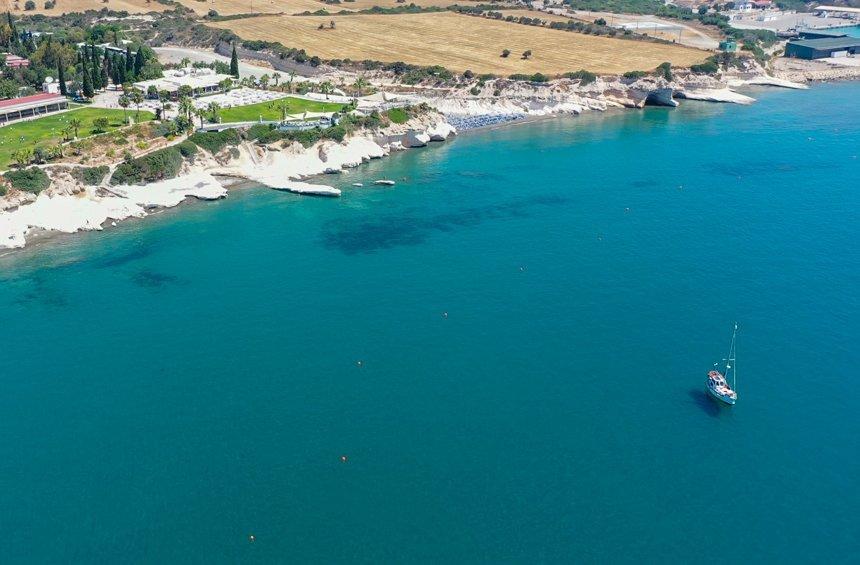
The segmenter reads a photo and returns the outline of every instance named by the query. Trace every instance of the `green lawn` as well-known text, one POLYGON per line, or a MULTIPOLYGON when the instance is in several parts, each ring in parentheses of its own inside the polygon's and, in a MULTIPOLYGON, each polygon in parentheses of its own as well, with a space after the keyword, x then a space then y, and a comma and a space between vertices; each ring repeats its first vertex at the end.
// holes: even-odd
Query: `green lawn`
MULTIPOLYGON (((65 112, 50 115, 33 120, 14 123, 10 125, 0 127, 0 167, 5 168, 9 166, 12 154, 20 148, 33 148, 39 146, 44 147, 56 144, 62 140, 63 131, 69 124, 69 120, 75 118, 80 120, 82 125, 78 133, 78 138, 83 138, 93 135, 93 121, 100 117, 106 117, 111 121, 107 131, 115 130, 123 125, 123 110, 89 107, 82 107, 65 112)), ((152 113, 141 111, 139 121, 146 121, 155 118, 152 113)), ((136 112, 131 108, 128 112, 133 118, 136 112)))
POLYGON ((344 105, 339 103, 321 102, 291 97, 249 105, 230 108, 221 110, 219 114, 223 122, 238 122, 257 121, 261 115, 263 120, 281 120, 279 105, 285 101, 289 106, 288 114, 299 114, 305 112, 333 112, 341 110, 344 105))

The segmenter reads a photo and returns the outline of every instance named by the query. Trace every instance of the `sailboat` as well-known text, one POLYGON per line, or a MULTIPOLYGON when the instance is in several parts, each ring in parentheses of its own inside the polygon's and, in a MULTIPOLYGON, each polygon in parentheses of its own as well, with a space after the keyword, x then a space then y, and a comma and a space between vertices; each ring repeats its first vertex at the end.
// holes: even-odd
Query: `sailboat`
MULTIPOLYGON (((736 381, 736 369, 735 365, 736 357, 736 337, 738 326, 735 322, 728 357, 725 359, 726 363, 725 368, 723 373, 715 369, 708 372, 708 379, 707 388, 710 395, 720 401, 733 406, 737 402, 736 381), (731 373, 731 386, 727 383, 731 373)), ((719 364, 715 363, 715 367, 719 364)))

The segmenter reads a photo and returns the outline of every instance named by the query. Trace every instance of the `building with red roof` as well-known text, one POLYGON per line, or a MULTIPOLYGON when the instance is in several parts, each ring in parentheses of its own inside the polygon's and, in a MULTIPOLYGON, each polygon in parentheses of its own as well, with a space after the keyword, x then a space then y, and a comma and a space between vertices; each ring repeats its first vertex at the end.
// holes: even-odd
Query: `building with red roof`
POLYGON ((0 100, 0 124, 25 118, 38 116, 59 111, 68 108, 68 99, 61 95, 50 93, 42 93, 38 94, 5 100, 0 100))
POLYGON ((5 64, 7 67, 14 68, 27 67, 31 64, 29 60, 16 55, 5 53, 7 54, 3 54, 5 57, 5 64))

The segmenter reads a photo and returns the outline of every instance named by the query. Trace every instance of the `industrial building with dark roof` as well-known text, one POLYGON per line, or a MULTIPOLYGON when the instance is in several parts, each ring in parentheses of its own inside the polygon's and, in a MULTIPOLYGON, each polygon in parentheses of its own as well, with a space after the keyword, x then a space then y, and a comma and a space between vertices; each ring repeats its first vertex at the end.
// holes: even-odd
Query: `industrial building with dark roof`
POLYGON ((813 39, 789 42, 786 46, 785 53, 785 57, 791 57, 805 59, 818 59, 839 56, 855 55, 860 53, 860 38, 844 37, 813 39))

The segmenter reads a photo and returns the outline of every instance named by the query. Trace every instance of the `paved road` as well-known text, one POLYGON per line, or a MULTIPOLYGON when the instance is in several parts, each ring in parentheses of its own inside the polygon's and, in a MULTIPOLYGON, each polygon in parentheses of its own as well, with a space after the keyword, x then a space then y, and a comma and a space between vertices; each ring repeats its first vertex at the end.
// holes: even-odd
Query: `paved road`
POLYGON ((591 22, 599 18, 605 19, 610 26, 618 27, 623 26, 640 33, 669 40, 675 40, 684 45, 702 49, 712 50, 717 48, 718 41, 702 31, 685 24, 678 20, 662 19, 652 15, 620 14, 579 10, 572 12, 549 8, 549 12, 570 17, 584 21, 591 22))
MULTIPOLYGON (((179 63, 183 58, 187 57, 193 61, 208 63, 219 61, 229 64, 230 60, 229 57, 223 56, 212 51, 198 49, 175 47, 156 47, 154 50, 162 62, 171 63, 179 63)), ((288 73, 270 68, 252 65, 245 63, 240 60, 239 65, 240 76, 245 77, 250 76, 259 77, 266 73, 270 76, 275 72, 279 72, 283 77, 287 77, 288 73)), ((296 80, 313 80, 296 75, 296 80)))

